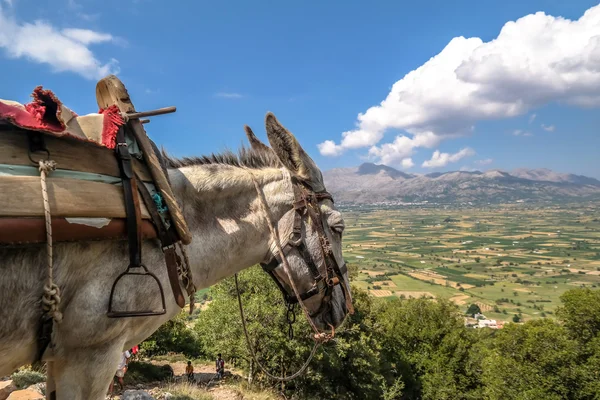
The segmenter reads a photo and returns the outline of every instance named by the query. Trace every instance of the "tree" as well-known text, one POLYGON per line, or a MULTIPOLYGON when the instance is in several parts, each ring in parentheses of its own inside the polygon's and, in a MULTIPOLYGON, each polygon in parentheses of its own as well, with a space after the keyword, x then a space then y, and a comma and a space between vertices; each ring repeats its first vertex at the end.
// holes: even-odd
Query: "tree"
POLYGON ((561 295, 560 299, 563 305, 557 309, 557 316, 562 320, 572 336, 585 343, 598 336, 600 332, 600 291, 587 289, 573 289, 565 292, 561 295))
MULTIPOLYGON (((310 372, 287 384, 287 389, 300 396, 334 399, 382 398, 384 387, 393 387, 395 379, 388 365, 380 355, 376 324, 376 313, 373 309, 374 299, 365 292, 352 288, 353 300, 356 311, 344 324, 345 328, 336 334, 335 341, 318 350, 310 367, 310 372)), ((279 289, 262 269, 255 267, 239 273, 239 280, 248 332, 253 347, 259 360, 271 373, 289 375, 298 370, 307 358, 312 348, 311 330, 302 312, 296 309, 297 320, 294 326, 294 339, 289 338, 285 306, 279 289)), ((232 278, 228 278, 211 288, 213 302, 200 314, 195 326, 195 330, 208 354, 212 355, 221 352, 226 359, 236 358, 237 366, 247 370, 251 382, 265 383, 270 381, 255 364, 247 346, 240 319, 235 286, 232 278)))
POLYGON ((484 366, 482 379, 484 386, 485 397, 491 400, 510 399, 549 399, 554 400, 580 398, 576 396, 580 385, 577 372, 578 356, 577 343, 568 337, 567 331, 553 320, 542 319, 528 322, 522 325, 509 324, 502 330, 497 332, 493 340, 488 343, 487 354, 482 364, 484 366))
POLYGON ((471 304, 467 310, 466 314, 474 317, 475 314, 480 314, 482 313, 480 307, 476 304, 471 304))
POLYGON ((468 362, 473 344, 478 342, 475 338, 478 333, 476 330, 467 330, 464 325, 462 316, 456 305, 446 300, 433 302, 423 299, 415 299, 403 300, 396 299, 380 303, 382 308, 377 318, 381 327, 383 353, 392 364, 393 368, 401 374, 405 386, 403 393, 406 399, 448 399, 465 398, 464 394, 479 386, 477 374, 467 374, 468 362))
POLYGON ((185 308, 171 320, 164 324, 148 338, 140 344, 140 348, 143 353, 148 356, 162 355, 171 352, 181 353, 191 358, 196 358, 204 354, 203 347, 194 331, 186 326, 187 317, 187 311, 185 308))
POLYGON ((514 314, 512 319, 514 323, 519 323, 521 320, 520 316, 518 314, 514 314))

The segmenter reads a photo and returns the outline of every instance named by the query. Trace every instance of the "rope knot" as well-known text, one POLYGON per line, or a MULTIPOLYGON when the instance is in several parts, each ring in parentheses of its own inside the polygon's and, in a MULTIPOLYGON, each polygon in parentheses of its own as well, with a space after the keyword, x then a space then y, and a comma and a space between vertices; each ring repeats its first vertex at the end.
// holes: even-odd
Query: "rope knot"
POLYGON ((40 160, 39 163, 39 171, 48 174, 53 171, 55 170, 57 165, 55 161, 51 160, 40 160))
POLYGON ((43 307, 46 312, 57 322, 61 322, 63 318, 62 314, 59 310, 59 306, 61 301, 60 290, 58 286, 52 282, 48 282, 44 287, 44 293, 42 299, 43 307))
POLYGON ((335 329, 333 325, 329 324, 328 324, 331 329, 331 333, 325 332, 315 333, 313 336, 315 342, 321 344, 327 343, 335 337, 335 329))

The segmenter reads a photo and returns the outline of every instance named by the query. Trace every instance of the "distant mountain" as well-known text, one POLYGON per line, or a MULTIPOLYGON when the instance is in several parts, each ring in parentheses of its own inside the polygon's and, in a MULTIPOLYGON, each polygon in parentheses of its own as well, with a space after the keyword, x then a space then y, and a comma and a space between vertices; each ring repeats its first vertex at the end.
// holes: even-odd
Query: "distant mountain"
POLYGON ((327 188, 334 196, 337 202, 348 204, 369 204, 419 202, 425 201, 442 203, 465 202, 490 202, 494 203, 518 201, 556 201, 600 199, 600 181, 593 178, 571 174, 558 173, 547 169, 518 169, 508 172, 499 170, 479 171, 457 171, 422 175, 406 173, 385 165, 366 163, 357 167, 332 169, 323 173, 327 188))
POLYGON ((595 186, 600 185, 600 181, 596 179, 579 175, 561 173, 557 173, 548 169, 527 169, 521 168, 511 171, 511 175, 522 178, 537 181, 558 182, 562 182, 586 185, 591 185, 595 186))
POLYGON ((391 167, 384 165, 379 165, 371 163, 365 163, 358 167, 357 173, 360 175, 367 175, 384 174, 396 179, 400 178, 407 179, 414 178, 414 175, 408 174, 397 170, 391 167))

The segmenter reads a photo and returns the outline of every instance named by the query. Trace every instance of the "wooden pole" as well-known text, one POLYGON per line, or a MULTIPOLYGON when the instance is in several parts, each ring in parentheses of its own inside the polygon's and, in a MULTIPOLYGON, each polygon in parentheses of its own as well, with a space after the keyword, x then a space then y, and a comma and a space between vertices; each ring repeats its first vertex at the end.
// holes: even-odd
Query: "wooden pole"
POLYGON ((143 112, 139 112, 131 113, 126 114, 129 119, 138 119, 140 118, 160 115, 177 112, 176 111, 176 107, 175 106, 172 106, 163 108, 143 112))
MULTIPOLYGON (((150 140, 147 136, 142 124, 139 119, 132 119, 128 123, 133 132, 142 151, 145 160, 148 165, 154 181, 168 208, 178 235, 183 244, 190 244, 192 237, 177 201, 174 196, 167 178, 163 173, 160 163, 155 153, 150 140)), ((111 75, 104 78, 97 83, 96 90, 96 97, 98 105, 102 110, 112 105, 117 105, 122 114, 138 114, 123 83, 115 75, 111 75)))

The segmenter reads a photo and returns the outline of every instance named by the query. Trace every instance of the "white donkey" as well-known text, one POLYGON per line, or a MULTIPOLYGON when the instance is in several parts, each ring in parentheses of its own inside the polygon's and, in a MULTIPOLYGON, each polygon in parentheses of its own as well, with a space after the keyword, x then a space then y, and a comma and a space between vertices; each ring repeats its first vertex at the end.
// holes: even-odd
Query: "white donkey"
MULTIPOLYGON (((265 212, 254 183, 257 182, 268 204, 272 220, 278 225, 282 241, 290 235, 294 221, 294 182, 300 182, 318 192, 325 190, 321 172, 291 134, 269 113, 266 117, 266 130, 272 149, 253 140, 253 150, 241 149, 239 156, 229 153, 200 158, 168 160, 170 181, 194 238, 187 248, 194 284, 199 289, 208 287, 241 270, 272 259, 276 252, 265 212)), ((143 262, 159 279, 165 291, 167 314, 160 316, 114 319, 106 317, 111 285, 128 264, 127 243, 109 241, 54 244, 54 279, 62 293, 61 309, 64 319, 53 327, 53 351, 48 365, 53 382, 48 382, 49 387, 55 385, 55 393, 48 396, 61 400, 98 400, 104 398, 122 351, 144 340, 180 310, 171 291, 162 253, 157 240, 148 240, 143 244, 143 262)), ((36 357, 38 332, 42 310, 41 301, 45 276, 45 244, 36 248, 0 248, 0 376, 9 374, 19 367, 33 362, 36 357)), ((320 329, 340 326, 348 312, 346 302, 350 296, 348 276, 344 270, 342 282, 325 295, 322 291, 304 301, 315 325, 320 329)), ((155 282, 145 278, 130 278, 121 282, 115 294, 115 308, 131 309, 159 309, 161 305, 155 282)), ((334 260, 339 266, 343 265, 341 241, 344 224, 341 213, 335 210, 332 200, 318 198, 324 231, 331 246, 334 260)), ((294 248, 287 254, 292 276, 299 292, 309 292, 315 281, 304 255, 294 248)), ((302 233, 308 252, 318 266, 324 264, 323 241, 313 224, 307 218, 302 225, 302 233)), ((290 284, 285 274, 277 273, 285 287, 290 284)))

